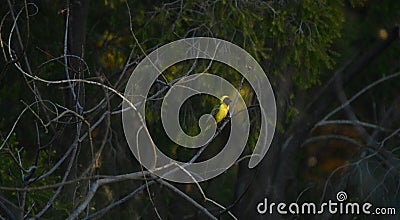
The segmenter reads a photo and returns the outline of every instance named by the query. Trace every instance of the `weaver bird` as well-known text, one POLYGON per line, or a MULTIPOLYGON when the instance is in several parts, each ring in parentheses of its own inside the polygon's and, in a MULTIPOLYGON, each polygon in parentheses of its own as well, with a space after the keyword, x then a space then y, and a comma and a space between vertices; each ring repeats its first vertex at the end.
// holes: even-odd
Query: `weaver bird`
POLYGON ((215 106, 211 113, 211 115, 213 115, 217 123, 221 122, 227 115, 229 111, 229 105, 231 102, 230 98, 227 96, 222 96, 219 104, 215 106))

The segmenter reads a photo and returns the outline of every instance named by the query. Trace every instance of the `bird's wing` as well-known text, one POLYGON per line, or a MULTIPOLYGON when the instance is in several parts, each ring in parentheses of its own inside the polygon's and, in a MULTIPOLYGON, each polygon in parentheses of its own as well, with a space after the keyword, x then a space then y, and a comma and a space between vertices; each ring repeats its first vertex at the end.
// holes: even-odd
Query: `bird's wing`
POLYGON ((210 114, 211 114, 214 118, 217 113, 219 109, 220 105, 215 105, 210 114))

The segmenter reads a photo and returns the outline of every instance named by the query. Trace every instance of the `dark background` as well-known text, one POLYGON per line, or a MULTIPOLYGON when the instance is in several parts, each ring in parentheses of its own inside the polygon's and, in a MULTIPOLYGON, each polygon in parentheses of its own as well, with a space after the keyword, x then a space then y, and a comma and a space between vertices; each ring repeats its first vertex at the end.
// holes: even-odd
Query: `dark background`
MULTIPOLYGON (((333 215, 327 214, 316 216, 266 214, 262 216, 256 212, 256 205, 266 197, 272 202, 313 202, 317 204, 330 199, 335 201, 338 191, 345 191, 350 202, 370 202, 376 207, 400 207, 400 81, 398 72, 400 67, 399 22, 400 2, 387 0, 315 1, 196 1, 130 1, 114 0, 18 1, 6 0, 1 4, 0 119, 0 219, 32 218, 55 219, 73 218, 136 219, 195 219, 218 218, 259 219, 263 218, 282 219, 368 219, 373 217, 361 215, 333 215), (166 182, 147 174, 133 156, 125 140, 121 120, 121 99, 117 93, 122 93, 133 70, 142 59, 156 48, 172 41, 195 36, 216 37, 235 43, 248 51, 262 66, 274 89, 278 111, 278 121, 273 143, 262 163, 253 169, 247 168, 248 159, 260 134, 260 111, 257 98, 247 81, 240 85, 242 76, 227 65, 207 60, 192 60, 179 63, 167 69, 152 86, 146 106, 146 121, 149 131, 160 150, 172 158, 182 161, 190 160, 197 152, 178 146, 168 139, 160 122, 160 109, 163 97, 172 83, 186 74, 192 74, 205 71, 225 78, 238 88, 248 107, 251 121, 251 131, 243 157, 226 172, 214 179, 198 184, 179 184, 166 182)), ((180 110, 181 127, 191 136, 199 132, 197 121, 202 114, 209 113, 218 100, 208 95, 199 95, 188 100, 180 110)), ((223 147, 229 135, 229 125, 225 127, 197 160, 204 160, 213 156, 223 147)), ((372 216, 396 220, 398 216, 372 216)))

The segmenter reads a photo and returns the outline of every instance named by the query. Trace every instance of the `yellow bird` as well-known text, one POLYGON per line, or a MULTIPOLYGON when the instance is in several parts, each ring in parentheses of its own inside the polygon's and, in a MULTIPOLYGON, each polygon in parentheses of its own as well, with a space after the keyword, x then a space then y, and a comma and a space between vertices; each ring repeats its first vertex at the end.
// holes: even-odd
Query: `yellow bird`
POLYGON ((222 96, 219 104, 215 106, 211 113, 211 115, 213 115, 217 123, 221 122, 227 115, 229 111, 229 105, 231 102, 229 96, 222 96))

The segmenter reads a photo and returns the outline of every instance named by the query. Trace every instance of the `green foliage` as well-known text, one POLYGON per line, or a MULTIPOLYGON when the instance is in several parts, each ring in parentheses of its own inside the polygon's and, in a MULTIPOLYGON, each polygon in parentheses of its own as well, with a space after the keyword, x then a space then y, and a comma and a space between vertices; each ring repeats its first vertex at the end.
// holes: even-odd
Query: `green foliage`
MULTIPOLYGON (((22 180, 25 179, 35 170, 36 175, 31 176, 31 180, 35 178, 39 175, 43 174, 48 171, 54 164, 54 156, 56 155, 56 151, 42 151, 39 155, 37 162, 37 166, 35 165, 35 158, 32 153, 22 148, 20 143, 18 142, 16 133, 13 133, 10 137, 5 148, 4 147, 0 153, 0 186, 15 188, 25 188, 24 182, 25 184, 26 182, 22 180), (21 165, 25 170, 21 170, 21 165)), ((56 188, 52 188, 44 190, 35 190, 30 192, 26 192, 26 207, 31 207, 32 214, 37 214, 48 202, 50 198, 54 195, 56 188)), ((53 208, 45 216, 57 215, 58 216, 67 216, 71 204, 68 202, 62 202, 56 199, 52 206, 53 208)), ((39 181, 35 181, 27 187, 39 187, 52 185, 61 182, 61 176, 53 174, 39 181)), ((18 198, 22 196, 25 192, 20 192, 5 190, 1 194, 13 203, 18 204, 18 198)))
MULTIPOLYGON (((261 62, 271 64, 263 67, 275 74, 289 74, 296 79, 296 84, 302 88, 307 88, 318 83, 321 71, 332 68, 334 64, 334 53, 331 48, 334 40, 340 37, 340 32, 344 19, 342 12, 342 4, 337 1, 291 1, 286 3, 253 1, 234 2, 230 1, 218 1, 214 2, 204 1, 186 1, 182 8, 172 4, 158 9, 156 18, 165 22, 172 21, 172 32, 178 37, 203 36, 219 37, 241 45, 261 62), (290 67, 294 73, 287 73, 290 67)), ((174 40, 176 36, 172 35, 168 40, 174 40)))
POLYGON ((299 110, 294 107, 289 107, 286 113, 286 118, 285 122, 288 123, 295 118, 297 118, 295 117, 299 114, 299 110))
POLYGON ((368 0, 351 0, 349 1, 352 7, 355 8, 360 8, 364 7, 367 3, 368 0))
MULTIPOLYGON (((0 155, 1 159, 0 160, 0 167, 3 169, 0 169, 0 185, 3 186, 16 181, 17 177, 19 179, 20 175, 18 167, 12 159, 12 158, 7 155, 3 150, 0 155), (4 168, 8 168, 9 169, 4 169, 4 168)), ((18 142, 16 139, 16 133, 13 133, 10 137, 8 143, 11 149, 16 149, 18 144, 18 142)))

